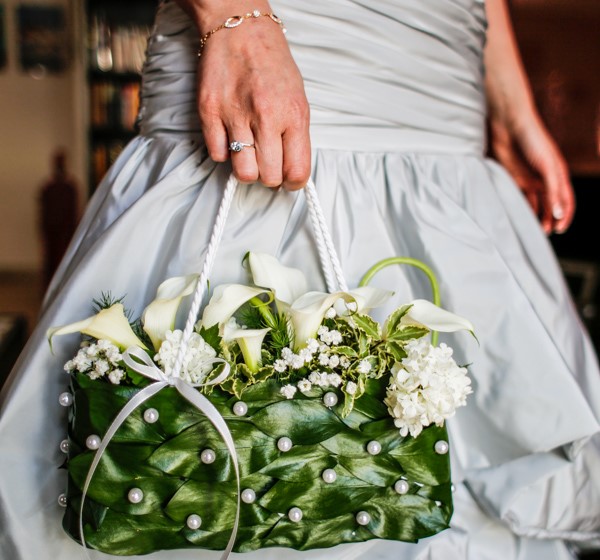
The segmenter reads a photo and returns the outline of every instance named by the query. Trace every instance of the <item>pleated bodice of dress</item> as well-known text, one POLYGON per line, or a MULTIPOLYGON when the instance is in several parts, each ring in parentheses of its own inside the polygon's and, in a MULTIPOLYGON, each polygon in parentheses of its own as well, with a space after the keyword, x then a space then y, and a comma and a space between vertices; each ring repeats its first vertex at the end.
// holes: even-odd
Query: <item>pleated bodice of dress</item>
MULTIPOLYGON (((477 0, 431 0, 419 3, 408 0, 311 0, 300 2, 277 0, 272 3, 274 12, 285 21, 290 48, 302 75, 311 109, 311 138, 314 147, 362 151, 402 151, 438 153, 484 153, 485 100, 483 90, 483 51, 486 27, 484 2, 477 0)), ((199 130, 196 100, 196 81, 198 29, 173 1, 161 5, 148 51, 149 57, 144 73, 142 116, 142 131, 145 135, 199 130)), ((236 33, 233 28, 220 33, 236 33)))

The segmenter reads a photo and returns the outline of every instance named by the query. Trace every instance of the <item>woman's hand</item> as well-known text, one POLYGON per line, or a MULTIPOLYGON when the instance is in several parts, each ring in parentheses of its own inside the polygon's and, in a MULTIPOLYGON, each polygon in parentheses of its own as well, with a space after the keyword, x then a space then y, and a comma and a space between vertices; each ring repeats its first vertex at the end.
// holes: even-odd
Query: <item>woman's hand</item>
MULTIPOLYGON (((245 19, 239 27, 219 30, 208 39, 199 59, 198 76, 198 99, 201 127, 210 156, 214 161, 223 162, 231 156, 233 171, 238 180, 248 183, 259 181, 269 187, 283 187, 291 191, 304 187, 309 178, 311 169, 311 154, 309 132, 309 107, 305 94, 302 78, 289 50, 282 28, 268 16, 245 19), (255 144, 238 152, 229 152, 229 144, 233 141, 255 144)), ((192 1, 179 1, 194 15, 201 34, 207 33, 232 16, 241 15, 239 3, 224 1, 217 3, 208 1, 198 2, 192 1)), ((259 1, 252 6, 265 14, 271 11, 267 3, 259 1)))
POLYGON ((567 165, 556 144, 537 115, 530 122, 512 126, 492 117, 490 121, 490 147, 492 154, 509 172, 527 199, 533 210, 539 218, 544 231, 548 234, 553 232, 562 233, 566 231, 573 219, 575 211, 575 199, 567 165))
POLYGON ((552 232, 563 233, 569 226, 575 213, 575 197, 564 158, 539 117, 528 80, 522 62, 514 33, 506 0, 486 0, 486 8, 489 24, 485 52, 486 78, 486 91, 489 110, 490 134, 490 147, 493 155, 511 174, 540 219, 544 231, 548 234, 552 232))

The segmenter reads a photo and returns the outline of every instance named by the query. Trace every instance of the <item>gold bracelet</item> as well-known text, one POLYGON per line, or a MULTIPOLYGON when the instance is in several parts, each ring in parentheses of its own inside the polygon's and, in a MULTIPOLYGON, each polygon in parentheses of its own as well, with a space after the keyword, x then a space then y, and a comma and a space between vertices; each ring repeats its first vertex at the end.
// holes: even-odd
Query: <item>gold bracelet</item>
POLYGON ((233 16, 229 18, 222 24, 203 35, 200 39, 199 49, 197 53, 200 58, 203 48, 210 37, 217 32, 225 28, 230 29, 240 26, 245 20, 250 19, 258 18, 262 16, 270 18, 274 22, 278 24, 281 28, 284 35, 287 31, 282 20, 272 12, 263 13, 258 10, 253 11, 240 16, 233 16))

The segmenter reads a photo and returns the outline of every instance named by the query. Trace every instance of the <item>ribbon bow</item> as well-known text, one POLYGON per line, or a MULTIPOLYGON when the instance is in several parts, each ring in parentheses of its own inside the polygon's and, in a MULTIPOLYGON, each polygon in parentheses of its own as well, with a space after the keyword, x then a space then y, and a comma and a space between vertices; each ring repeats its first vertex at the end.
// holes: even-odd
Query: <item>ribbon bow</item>
POLYGON ((131 369, 155 382, 141 390, 133 397, 127 403, 113 421, 103 438, 89 469, 83 488, 79 519, 79 527, 82 545, 86 547, 83 525, 83 508, 88 489, 97 467, 108 445, 124 421, 141 405, 167 386, 175 387, 181 395, 207 417, 222 437, 232 458, 236 475, 237 491, 237 506, 235 520, 230 539, 227 546, 220 560, 227 560, 235 543, 239 524, 240 504, 240 476, 238 459, 232 435, 224 419, 219 412, 207 398, 196 390, 197 388, 222 383, 228 376, 230 372, 230 366, 226 361, 220 358, 210 359, 207 363, 224 363, 225 367, 219 376, 207 383, 190 383, 178 377, 169 377, 156 366, 148 354, 139 347, 130 347, 122 354, 124 363, 131 369))

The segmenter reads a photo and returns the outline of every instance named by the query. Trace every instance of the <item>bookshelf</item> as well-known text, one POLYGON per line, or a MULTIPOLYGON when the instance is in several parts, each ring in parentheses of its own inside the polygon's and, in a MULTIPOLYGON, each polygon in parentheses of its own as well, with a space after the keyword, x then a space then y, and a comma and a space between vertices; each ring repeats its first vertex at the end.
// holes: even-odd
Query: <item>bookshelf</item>
POLYGON ((92 193, 110 166, 124 147, 137 133, 136 119, 139 106, 142 67, 145 57, 146 45, 153 21, 158 0, 129 0, 125 3, 118 0, 86 0, 86 77, 88 88, 89 109, 88 116, 88 145, 89 189, 92 193))

